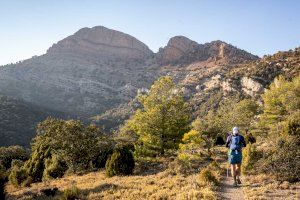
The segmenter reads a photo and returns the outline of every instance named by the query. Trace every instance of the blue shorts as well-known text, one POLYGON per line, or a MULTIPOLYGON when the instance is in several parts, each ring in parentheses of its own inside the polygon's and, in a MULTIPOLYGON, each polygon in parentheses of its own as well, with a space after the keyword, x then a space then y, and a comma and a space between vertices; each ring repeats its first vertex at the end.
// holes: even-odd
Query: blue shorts
POLYGON ((240 164, 242 161, 242 153, 241 151, 237 151, 237 154, 235 150, 229 150, 228 155, 228 157, 230 164, 240 164))

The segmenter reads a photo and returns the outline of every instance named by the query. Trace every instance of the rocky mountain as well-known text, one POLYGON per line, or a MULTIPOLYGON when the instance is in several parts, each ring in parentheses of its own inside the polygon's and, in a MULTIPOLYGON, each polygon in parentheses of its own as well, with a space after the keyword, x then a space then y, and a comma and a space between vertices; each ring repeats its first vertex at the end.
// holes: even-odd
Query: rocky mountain
POLYGON ((132 60, 136 59, 139 60, 143 60, 149 58, 153 53, 147 46, 135 38, 127 34, 117 31, 106 28, 102 26, 98 26, 93 28, 83 28, 74 34, 58 42, 48 49, 47 54, 65 54, 65 56, 72 55, 84 56, 91 57, 95 57, 96 60, 132 60))
POLYGON ((145 62, 150 59, 153 55, 152 51, 145 45, 133 37, 123 33, 102 27, 95 27, 81 29, 73 35, 66 38, 51 47, 45 55, 32 58, 16 64, 3 67, 0 70, 0 91, 7 95, 22 99, 28 102, 55 110, 78 115, 84 117, 100 113, 130 99, 135 96, 135 92, 138 87, 147 87, 153 80, 153 70, 149 68, 145 62))
MULTIPOLYGON (((203 112, 203 105, 210 101, 223 98, 229 95, 242 95, 255 97, 262 93, 267 84, 263 84, 258 78, 265 79, 264 74, 268 74, 267 70, 273 67, 261 68, 264 73, 258 72, 253 74, 257 68, 252 66, 266 61, 243 50, 221 41, 215 41, 203 44, 199 44, 183 36, 176 36, 170 39, 166 46, 160 49, 157 53, 153 53, 144 43, 129 35, 121 32, 99 26, 97 27, 81 29, 74 34, 58 42, 48 49, 47 53, 15 64, 0 67, 0 93, 19 99, 32 105, 78 117, 84 120, 89 119, 106 129, 115 128, 125 120, 139 105, 134 98, 138 92, 147 92, 147 88, 159 77, 163 75, 171 75, 182 88, 187 99, 192 105, 196 114, 203 112), (250 68, 250 74, 245 73, 250 68)), ((286 70, 282 66, 276 75, 286 70)), ((276 60, 271 66, 278 64, 276 60)), ((273 76, 266 79, 271 80, 273 76)), ((295 57, 299 58, 298 53, 295 57)))
POLYGON ((213 41, 209 43, 199 44, 183 36, 176 36, 171 38, 168 43, 166 47, 160 49, 156 56, 159 64, 165 65, 169 64, 174 65, 179 64, 184 65, 189 64, 193 62, 206 61, 218 61, 218 63, 227 64, 238 63, 242 63, 246 61, 259 59, 258 57, 251 54, 243 50, 237 48, 224 42, 220 41, 213 41))

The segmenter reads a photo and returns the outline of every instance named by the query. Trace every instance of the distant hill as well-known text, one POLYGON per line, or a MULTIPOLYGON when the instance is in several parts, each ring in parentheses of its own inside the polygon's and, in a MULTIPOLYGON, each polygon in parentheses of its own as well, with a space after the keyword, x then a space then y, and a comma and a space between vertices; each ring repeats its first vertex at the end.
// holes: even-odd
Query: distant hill
POLYGON ((35 134, 35 128, 37 123, 45 119, 49 116, 64 118, 68 118, 64 114, 52 111, 23 101, 12 98, 2 95, 0 95, 0 146, 5 146, 18 144, 24 146, 29 146, 30 141, 35 134))

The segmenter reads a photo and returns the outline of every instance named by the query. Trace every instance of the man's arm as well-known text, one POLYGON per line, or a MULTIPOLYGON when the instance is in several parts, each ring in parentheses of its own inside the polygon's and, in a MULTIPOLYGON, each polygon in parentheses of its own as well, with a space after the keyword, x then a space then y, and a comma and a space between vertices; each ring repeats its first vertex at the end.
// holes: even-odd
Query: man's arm
POLYGON ((230 146, 231 139, 231 135, 230 134, 227 138, 225 146, 228 147, 230 146))

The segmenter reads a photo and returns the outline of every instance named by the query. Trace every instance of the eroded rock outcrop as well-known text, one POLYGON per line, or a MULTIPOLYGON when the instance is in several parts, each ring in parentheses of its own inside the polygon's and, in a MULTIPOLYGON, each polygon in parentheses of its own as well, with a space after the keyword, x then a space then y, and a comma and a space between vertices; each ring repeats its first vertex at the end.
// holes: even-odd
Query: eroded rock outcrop
POLYGON ((158 60, 161 64, 165 64, 174 63, 180 59, 180 58, 189 53, 195 50, 199 45, 198 43, 187 38, 183 36, 176 36, 172 38, 171 38, 168 43, 165 47, 160 49, 156 56, 158 60))
POLYGON ((242 89, 245 93, 253 97, 256 95, 262 94, 264 90, 264 89, 263 85, 259 83, 251 78, 247 77, 242 77, 241 81, 242 89))

